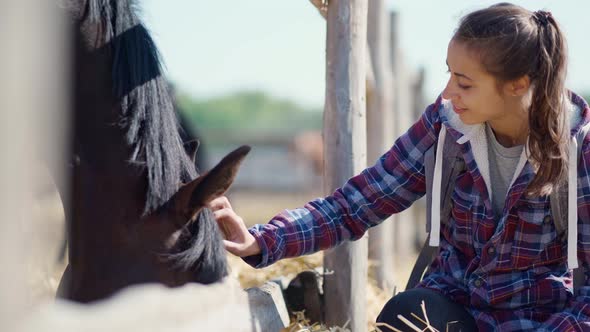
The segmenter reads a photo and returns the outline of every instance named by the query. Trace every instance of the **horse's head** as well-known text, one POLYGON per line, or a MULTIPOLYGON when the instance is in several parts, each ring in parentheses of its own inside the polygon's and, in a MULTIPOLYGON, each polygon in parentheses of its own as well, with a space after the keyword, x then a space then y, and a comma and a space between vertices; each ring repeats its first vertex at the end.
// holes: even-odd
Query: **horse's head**
POLYGON ((215 198, 224 194, 233 182, 242 161, 251 149, 247 146, 242 146, 227 155, 210 171, 183 185, 179 189, 168 202, 135 225, 138 235, 136 244, 141 255, 149 254, 160 271, 160 281, 171 286, 179 285, 193 281, 208 283, 216 281, 227 275, 224 246, 216 245, 206 245, 211 242, 221 243, 222 239, 211 211, 207 208, 207 204, 215 198), (171 269, 177 273, 170 273, 171 269))
POLYGON ((206 208, 207 203, 227 190, 234 178, 240 163, 250 149, 244 146, 231 153, 209 172, 199 177, 183 146, 178 131, 178 123, 167 82, 162 73, 158 52, 149 32, 135 13, 136 0, 60 0, 62 6, 71 17, 73 33, 72 90, 72 109, 70 149, 74 162, 69 170, 71 199, 65 208, 68 221, 69 269, 59 290, 63 297, 83 302, 101 299, 126 286, 139 283, 158 282, 173 286, 191 282, 209 283, 220 280, 227 272, 227 262, 221 236, 211 211, 206 208))

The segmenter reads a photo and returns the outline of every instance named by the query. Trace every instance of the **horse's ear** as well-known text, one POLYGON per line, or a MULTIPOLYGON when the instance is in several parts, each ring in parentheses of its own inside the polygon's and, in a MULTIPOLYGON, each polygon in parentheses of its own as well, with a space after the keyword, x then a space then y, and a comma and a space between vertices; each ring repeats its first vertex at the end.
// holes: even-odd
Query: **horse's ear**
POLYGON ((191 159, 193 163, 195 163, 198 150, 200 146, 200 141, 196 139, 185 143, 186 147, 185 149, 187 153, 191 159))
POLYGON ((192 216, 197 212, 215 198, 224 194, 233 182, 241 163, 250 150, 250 146, 243 146, 231 152, 225 157, 212 169, 208 172, 194 180, 184 185, 173 197, 173 204, 177 210, 192 216))

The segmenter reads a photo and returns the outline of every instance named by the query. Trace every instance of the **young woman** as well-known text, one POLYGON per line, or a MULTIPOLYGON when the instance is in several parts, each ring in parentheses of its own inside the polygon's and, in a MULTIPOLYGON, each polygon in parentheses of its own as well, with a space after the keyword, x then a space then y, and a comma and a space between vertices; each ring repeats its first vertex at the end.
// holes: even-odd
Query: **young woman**
POLYGON ((377 320, 406 331, 407 326, 397 319, 398 313, 410 318, 409 312, 421 312, 418 305, 423 300, 436 306, 428 315, 435 328, 444 331, 448 321, 461 321, 454 327, 467 331, 519 331, 528 330, 567 331, 590 331, 590 283, 586 282, 577 294, 573 294, 571 268, 580 262, 587 269, 590 257, 590 143, 588 138, 582 139, 581 155, 577 157, 575 136, 590 120, 590 109, 585 101, 564 87, 567 58, 566 40, 552 13, 542 11, 532 12, 514 5, 503 3, 468 14, 463 18, 448 46, 447 61, 450 81, 436 102, 427 108, 421 118, 374 165, 348 181, 330 196, 312 201, 299 209, 281 212, 265 225, 257 225, 248 230, 224 196, 210 203, 217 219, 227 230, 225 248, 255 267, 264 267, 282 258, 298 256, 333 247, 346 240, 355 240, 390 215, 404 210, 425 193, 424 153, 433 146, 442 147, 445 139, 460 143, 466 169, 455 179, 449 223, 440 225, 440 233, 434 231, 430 236, 440 240, 440 251, 418 287, 399 294, 386 304, 377 320), (568 241, 559 236, 552 218, 549 194, 568 181, 568 170, 578 171, 569 175, 569 187, 577 197, 577 206, 570 204, 567 212, 575 218, 568 231, 578 245, 572 243, 568 256, 568 241))

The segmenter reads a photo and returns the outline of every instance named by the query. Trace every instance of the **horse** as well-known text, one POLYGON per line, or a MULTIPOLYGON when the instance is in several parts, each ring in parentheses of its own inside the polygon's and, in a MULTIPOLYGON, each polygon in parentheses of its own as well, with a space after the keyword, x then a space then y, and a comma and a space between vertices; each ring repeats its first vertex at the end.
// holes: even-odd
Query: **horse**
MULTIPOLYGON (((208 164, 208 154, 206 148, 204 147, 203 140, 198 131, 189 119, 183 110, 176 101, 173 85, 169 83, 171 90, 171 94, 173 97, 173 106, 178 116, 179 124, 179 134, 186 153, 192 156, 193 163, 197 172, 206 169, 208 164)), ((62 264, 66 261, 67 249, 67 230, 64 223, 63 233, 63 237, 60 243, 56 259, 56 264, 62 264)), ((55 186, 51 185, 42 189, 51 192, 55 190, 55 186)))
POLYGON ((71 137, 68 148, 69 161, 66 185, 59 189, 63 196, 68 231, 69 263, 60 282, 57 296, 84 303, 106 298, 128 285, 153 282, 175 287, 191 282, 214 283, 227 275, 227 264, 221 233, 207 203, 227 190, 234 179, 240 164, 251 148, 243 146, 230 153, 208 172, 199 176, 189 155, 184 150, 167 82, 163 76, 160 56, 149 33, 137 15, 137 2, 129 0, 58 0, 59 8, 69 19, 71 30, 72 85, 70 119, 71 137))

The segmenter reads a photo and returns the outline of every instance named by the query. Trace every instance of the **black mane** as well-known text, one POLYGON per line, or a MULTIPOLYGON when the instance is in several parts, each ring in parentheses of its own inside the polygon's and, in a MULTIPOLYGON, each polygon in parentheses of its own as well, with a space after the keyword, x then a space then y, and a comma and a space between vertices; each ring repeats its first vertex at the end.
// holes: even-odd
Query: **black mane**
MULTIPOLYGON (((144 214, 149 214, 167 202, 177 191, 182 183, 188 182, 198 176, 193 162, 185 152, 179 132, 179 125, 168 83, 162 75, 160 56, 154 43, 147 30, 136 15, 138 5, 132 0, 88 0, 88 14, 86 18, 102 24, 104 33, 104 44, 111 48, 113 58, 112 73, 113 93, 121 103, 121 116, 119 124, 127 130, 126 139, 128 144, 134 148, 128 162, 140 165, 146 172, 148 184, 144 214)), ((199 214, 197 222, 193 222, 183 232, 182 240, 169 256, 176 267, 197 272, 195 281, 203 283, 215 282, 227 274, 227 264, 219 230, 212 214, 207 208, 199 214)))
POLYGON ((121 116, 119 124, 127 130, 126 139, 128 144, 133 147, 133 152, 128 161, 144 168, 148 179, 148 187, 144 214, 150 213, 167 202, 178 189, 181 183, 187 182, 196 177, 197 173, 193 163, 185 152, 178 130, 179 126, 168 84, 162 73, 161 59, 156 46, 145 27, 136 15, 138 9, 135 1, 111 0, 88 0, 86 19, 100 23, 105 45, 109 46, 113 56, 112 71, 113 92, 121 103, 121 116))

